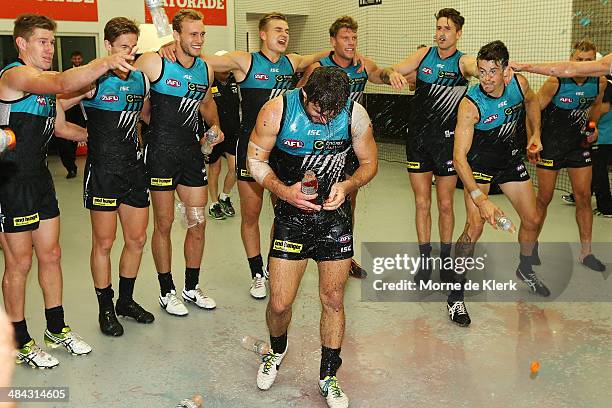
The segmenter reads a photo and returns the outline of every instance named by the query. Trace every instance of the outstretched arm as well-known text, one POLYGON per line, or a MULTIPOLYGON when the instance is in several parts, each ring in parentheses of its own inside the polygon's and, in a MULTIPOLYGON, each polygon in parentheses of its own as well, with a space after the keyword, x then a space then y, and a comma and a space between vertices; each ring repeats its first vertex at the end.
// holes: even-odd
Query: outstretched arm
POLYGON ((375 75, 379 76, 382 82, 390 85, 397 90, 401 90, 407 83, 405 76, 417 70, 420 63, 431 47, 424 47, 419 49, 414 53, 409 56, 402 61, 390 67, 383 69, 379 72, 376 72, 375 75))
POLYGON ((612 74, 612 54, 609 54, 599 60, 595 61, 585 61, 581 62, 569 61, 563 61, 544 63, 530 63, 510 62, 510 66, 516 71, 522 71, 551 76, 562 77, 595 76, 600 76, 612 74))

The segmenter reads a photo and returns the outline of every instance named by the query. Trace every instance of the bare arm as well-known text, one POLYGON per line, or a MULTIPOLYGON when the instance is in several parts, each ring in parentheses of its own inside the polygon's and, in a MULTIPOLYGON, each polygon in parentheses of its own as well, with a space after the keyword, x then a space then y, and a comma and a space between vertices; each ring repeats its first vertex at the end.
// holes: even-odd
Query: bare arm
POLYGON ((601 77, 599 80, 599 91, 598 95, 589 112, 589 121, 593 121, 597 123, 603 113, 603 99, 607 85, 608 85, 607 81, 605 77, 601 77))
POLYGON ((476 106, 468 98, 463 98, 459 105, 458 112, 453 151, 453 162, 455 169, 467 191, 475 191, 478 187, 467 159, 467 155, 472 145, 474 131, 474 127, 479 119, 479 114, 476 106))
POLYGON ((559 82, 558 78, 554 77, 549 77, 542 85, 539 89, 537 94, 539 102, 540 110, 544 110, 547 107, 558 90, 559 86, 559 82))
POLYGON ((319 61, 329 55, 329 50, 325 50, 314 54, 306 55, 292 54, 288 54, 287 56, 291 62, 296 72, 302 72, 314 63, 319 61))
POLYGON ((305 70, 303 75, 299 82, 297 83, 296 87, 299 88, 303 87, 307 82, 310 76, 314 70, 322 65, 318 62, 315 62, 315 63, 311 65, 305 70))
POLYGON ((377 148, 374 138, 372 125, 368 114, 364 107, 356 102, 353 107, 351 126, 352 142, 353 149, 359 161, 359 166, 353 175, 348 178, 344 181, 334 184, 331 188, 329 196, 323 206, 323 210, 335 210, 345 201, 346 197, 352 192, 367 184, 376 174, 378 169, 377 148))
POLYGON ((478 78, 479 74, 477 66, 477 62, 475 57, 468 55, 463 55, 460 60, 460 67, 461 71, 465 77, 469 77, 478 78))
POLYGON ((115 54, 105 57, 96 59, 84 66, 73 68, 60 72, 41 71, 29 66, 20 66, 7 71, 0 80, 0 99, 12 100, 19 97, 24 93, 41 94, 58 94, 76 92, 92 83, 108 71, 118 69, 124 72, 135 69, 128 62, 134 59, 133 55, 115 54))
POLYGON ((86 129, 75 124, 66 121, 65 117, 65 113, 62 107, 61 103, 56 103, 56 110, 55 133, 56 136, 64 139, 81 142, 82 141, 87 141, 87 137, 88 137, 86 129))
POLYGON ((390 67, 384 69, 380 72, 376 73, 380 78, 383 83, 391 85, 394 89, 401 90, 407 83, 407 82, 404 76, 409 74, 417 70, 420 63, 431 47, 425 47, 419 49, 414 53, 409 56, 402 61, 390 67))
POLYGON ((539 74, 560 77, 595 76, 600 76, 607 75, 612 73, 612 54, 608 54, 600 60, 579 62, 571 61, 563 61, 544 63, 527 63, 511 62, 510 65, 515 71, 524 71, 539 74))
POLYGON ((526 113, 527 143, 526 150, 530 162, 535 163, 539 158, 539 153, 542 149, 541 136, 541 117, 540 100, 530 87, 526 78, 520 74, 516 74, 517 80, 524 96, 524 101, 526 113))
POLYGON ((366 71, 368 75, 368 81, 375 84, 385 84, 382 79, 381 76, 382 71, 377 65, 374 61, 367 58, 365 58, 365 65, 366 71))

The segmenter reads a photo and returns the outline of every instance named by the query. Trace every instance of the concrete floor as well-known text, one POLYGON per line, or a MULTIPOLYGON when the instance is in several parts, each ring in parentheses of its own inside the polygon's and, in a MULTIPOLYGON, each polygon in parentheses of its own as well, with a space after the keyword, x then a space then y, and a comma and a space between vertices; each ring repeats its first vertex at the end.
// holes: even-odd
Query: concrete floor
MULTIPOLYGON (((266 301, 255 301, 247 294, 250 278, 239 234, 240 218, 209 222, 201 283, 219 306, 212 312, 190 307, 190 314, 182 319, 165 314, 157 304, 158 284, 148 242, 134 298, 157 316, 154 324, 146 326, 124 320, 125 336, 111 339, 99 333, 96 302, 89 267, 91 233, 88 213, 82 206, 82 160, 78 179, 68 180, 57 158, 50 159, 62 213, 62 243, 66 321, 95 348, 88 357, 74 357, 60 350, 54 351, 61 363, 56 369, 44 371, 17 366, 14 379, 15 386, 69 386, 71 402, 60 404, 25 404, 19 406, 98 407, 173 407, 180 399, 198 392, 204 396, 205 407, 326 407, 316 388, 320 353, 318 283, 315 266, 311 261, 296 301, 289 336, 289 350, 272 390, 259 392, 254 382, 258 365, 257 356, 240 348, 239 339, 246 334, 268 339, 264 316, 266 301)), ((586 407, 612 407, 609 387, 612 376, 612 303, 468 303, 473 323, 468 329, 456 327, 448 319, 443 303, 368 303, 360 301, 360 282, 351 278, 345 294, 347 325, 339 377, 353 407, 586 407), (532 360, 541 362, 540 375, 531 379, 529 367, 532 360)), ((356 231, 357 241, 416 241, 413 223, 414 205, 403 165, 382 162, 377 179, 360 193, 356 231)), ((555 197, 540 241, 567 241, 578 240, 572 207, 564 205, 555 197)), ((26 317, 31 334, 41 345, 45 314, 35 272, 29 276, 26 317)), ((182 241, 184 232, 178 224, 174 229, 174 275, 178 290, 182 289, 183 272, 182 241)), ((610 280, 576 265, 576 276, 612 294, 610 280)), ((595 217, 593 241, 612 242, 612 220, 595 217)), ((461 192, 457 192, 455 238, 463 228, 464 214, 461 192)), ((511 242, 515 237, 487 228, 482 240, 511 242)), ((261 218, 262 231, 268 231, 274 217, 267 203, 261 218)), ((113 253, 113 266, 117 265, 122 242, 120 232, 113 253)), ((508 203, 501 197, 494 198, 506 212, 514 214, 508 203)), ((599 255, 612 267, 612 250, 599 255)), ((118 276, 114 271, 114 286, 118 287, 118 276)), ((238 204, 236 191, 232 198, 238 204)))

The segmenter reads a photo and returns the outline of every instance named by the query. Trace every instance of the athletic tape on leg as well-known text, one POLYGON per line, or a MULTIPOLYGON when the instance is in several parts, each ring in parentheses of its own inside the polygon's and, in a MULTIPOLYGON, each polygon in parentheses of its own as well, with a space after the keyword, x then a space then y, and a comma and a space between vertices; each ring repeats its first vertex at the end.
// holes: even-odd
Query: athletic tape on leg
POLYGON ((205 222, 205 207, 194 207, 186 206, 182 201, 177 201, 176 206, 176 212, 184 228, 191 228, 196 226, 205 222))

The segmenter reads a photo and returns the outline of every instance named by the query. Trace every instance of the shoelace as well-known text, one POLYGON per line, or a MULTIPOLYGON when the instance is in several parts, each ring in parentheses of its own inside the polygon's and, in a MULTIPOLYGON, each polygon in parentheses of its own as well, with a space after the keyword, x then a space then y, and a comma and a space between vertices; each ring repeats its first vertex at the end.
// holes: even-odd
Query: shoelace
POLYGON ((263 373, 267 375, 269 372, 277 356, 275 353, 271 352, 269 354, 265 355, 262 359, 264 363, 263 373))
POLYGON ((535 292, 537 286, 543 286, 542 282, 539 279, 533 271, 524 276, 521 272, 521 274, 524 278, 524 282, 535 292))
POLYGON ((254 286, 257 290, 258 289, 262 287, 265 285, 265 281, 263 277, 256 277, 255 280, 254 286))
POLYGON ((171 293, 169 296, 168 304, 172 305, 173 306, 179 306, 181 303, 177 296, 176 295, 171 293))
POLYGON ((37 357, 39 357, 43 359, 49 359, 50 355, 43 350, 36 344, 35 343, 32 347, 31 345, 30 351, 26 356, 29 360, 33 360, 37 357))
POLYGON ((453 306, 450 308, 450 312, 454 315, 455 314, 463 315, 467 314, 467 313, 464 302, 454 302, 453 306))
POLYGON ((201 289, 201 287, 200 289, 199 287, 195 289, 196 295, 196 297, 200 296, 202 298, 207 298, 201 289))
POLYGON ((332 392, 334 397, 339 398, 342 396, 342 391, 340 387, 337 382, 337 379, 333 378, 329 381, 328 389, 331 389, 332 392))

